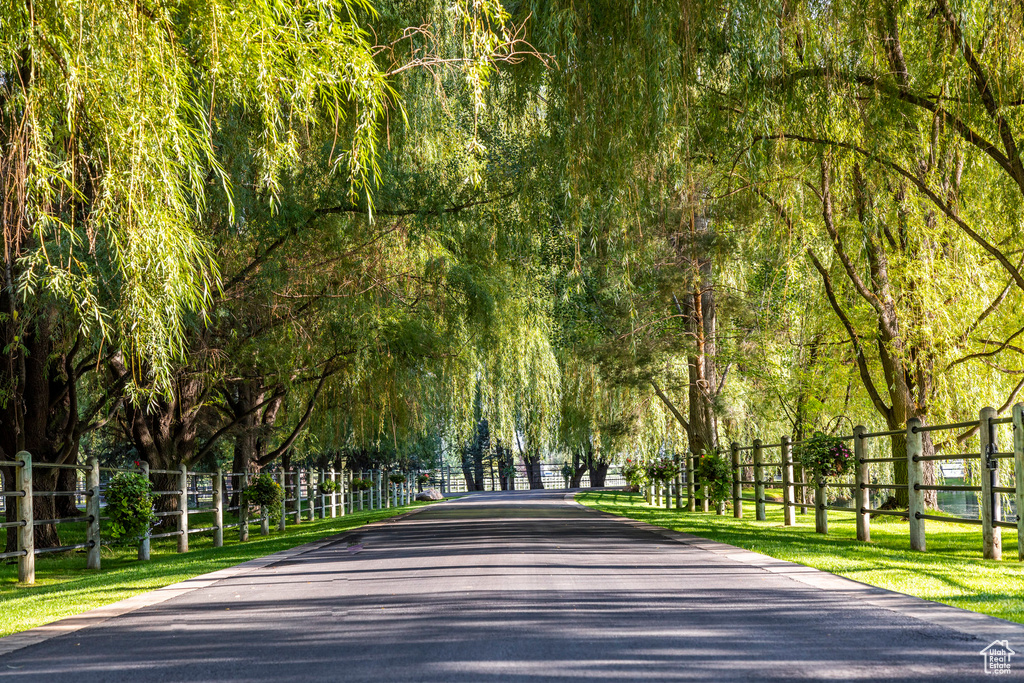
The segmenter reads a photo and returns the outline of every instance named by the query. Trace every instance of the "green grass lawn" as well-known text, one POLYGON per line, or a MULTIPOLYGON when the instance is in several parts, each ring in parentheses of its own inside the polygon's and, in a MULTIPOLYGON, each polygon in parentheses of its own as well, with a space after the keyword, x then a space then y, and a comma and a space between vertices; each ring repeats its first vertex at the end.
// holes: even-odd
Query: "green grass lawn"
POLYGON ((854 515, 840 512, 829 512, 829 535, 815 533, 813 505, 805 516, 797 513, 797 525, 790 527, 783 526, 781 506, 767 505, 767 522, 754 522, 754 503, 744 505, 744 520, 712 513, 692 513, 648 506, 640 494, 620 492, 586 492, 577 495, 577 501, 603 511, 732 545, 823 570, 868 584, 1017 622, 1024 623, 1024 564, 1017 560, 1017 536, 1015 530, 1003 529, 1004 561, 982 560, 980 527, 932 521, 926 521, 926 554, 909 550, 908 522, 894 517, 875 517, 871 524, 871 543, 857 542, 854 515))
MULTIPOLYGON (((296 526, 289 524, 285 532, 272 531, 269 536, 260 536, 258 523, 250 526, 250 541, 238 543, 238 529, 225 529, 225 546, 213 548, 211 532, 190 536, 190 553, 177 554, 175 538, 153 540, 150 562, 138 562, 136 547, 104 547, 102 553, 102 569, 98 571, 85 570, 85 552, 36 556, 36 583, 30 587, 17 584, 17 561, 6 561, 0 565, 0 636, 12 634, 193 577, 310 542, 428 504, 418 503, 411 506, 360 512, 333 519, 305 521, 296 526)), ((69 524, 60 527, 62 543, 78 543, 84 532, 83 525, 69 524)), ((212 525, 210 513, 189 515, 193 529, 212 525)))

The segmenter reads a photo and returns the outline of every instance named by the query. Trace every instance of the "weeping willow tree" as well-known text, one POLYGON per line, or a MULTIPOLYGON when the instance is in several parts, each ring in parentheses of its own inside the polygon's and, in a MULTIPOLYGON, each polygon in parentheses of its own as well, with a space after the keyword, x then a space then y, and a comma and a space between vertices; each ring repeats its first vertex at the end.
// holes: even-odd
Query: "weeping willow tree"
MULTIPOLYGON (((1023 386, 1017 379, 1021 358, 1004 343, 1020 328, 1014 308, 1022 293, 1019 269, 1021 187, 1017 146, 1021 67, 1019 5, 966 2, 881 2, 856 4, 734 2, 708 9, 696 39, 702 47, 696 86, 703 95, 701 125, 721 163, 723 196, 752 196, 773 219, 759 222, 754 244, 782 241, 790 249, 785 267, 791 280, 816 282, 834 324, 807 342, 849 365, 857 388, 855 399, 830 400, 832 407, 888 429, 900 429, 911 416, 930 421, 970 419, 984 401, 1007 410, 1023 386)), ((903 452, 903 437, 897 434, 890 443, 894 452, 903 452)))
MULTIPOLYGON (((204 313, 217 287, 218 271, 208 244, 195 230, 211 192, 232 192, 214 137, 229 110, 243 108, 264 122, 259 132, 245 141, 261 168, 260 182, 273 199, 282 172, 295 161, 295 130, 314 123, 357 124, 336 150, 336 161, 356 189, 374 177, 377 125, 392 96, 358 17, 371 11, 365 3, 184 2, 144 5, 100 2, 16 3, 6 8, 0 31, 0 132, 2 143, 4 284, 2 292, 4 363, 2 458, 11 460, 15 451, 26 449, 43 462, 66 462, 76 457, 80 436, 102 424, 123 394, 131 402, 171 393, 173 368, 183 355, 187 316, 204 313), (115 358, 128 369, 91 401, 79 395, 79 379, 115 358)), ((44 527, 36 537, 41 546, 56 544, 56 531, 44 527)), ((39 470, 39 488, 52 489, 55 470, 39 470)))

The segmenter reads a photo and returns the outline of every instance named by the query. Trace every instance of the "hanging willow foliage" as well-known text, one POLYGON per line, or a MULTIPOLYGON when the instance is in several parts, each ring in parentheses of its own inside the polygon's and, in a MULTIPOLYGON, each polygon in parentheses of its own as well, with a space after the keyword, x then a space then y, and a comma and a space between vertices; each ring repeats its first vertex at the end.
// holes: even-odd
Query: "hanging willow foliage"
POLYGON ((267 201, 275 201, 282 175, 297 159, 297 128, 330 124, 344 133, 334 151, 334 163, 347 175, 353 192, 377 179, 377 124, 394 96, 373 59, 371 43, 359 19, 373 13, 363 0, 335 2, 206 1, 145 4, 86 0, 64 3, 15 3, 6 10, 0 28, 0 136, 3 140, 3 218, 6 283, 29 308, 42 297, 67 303, 85 329, 119 345, 136 366, 137 384, 153 379, 156 390, 167 390, 172 364, 182 355, 184 314, 204 311, 217 284, 218 272, 208 247, 194 230, 211 189, 232 190, 211 139, 227 113, 239 107, 255 114, 262 124, 247 142, 260 167, 259 186, 267 201))

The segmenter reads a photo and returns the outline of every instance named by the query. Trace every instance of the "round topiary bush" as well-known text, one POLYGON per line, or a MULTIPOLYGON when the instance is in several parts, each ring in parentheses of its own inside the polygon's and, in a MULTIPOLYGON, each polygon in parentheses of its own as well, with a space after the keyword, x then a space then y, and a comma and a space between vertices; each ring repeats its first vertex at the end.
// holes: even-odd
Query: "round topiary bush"
POLYGON ((270 473, 261 473, 251 480, 242 497, 248 505, 256 506, 260 508, 261 513, 277 519, 281 513, 283 497, 283 489, 270 473))
POLYGON ((146 534, 155 519, 153 508, 152 485, 148 478, 137 472, 119 472, 110 481, 105 491, 106 515, 111 519, 105 526, 113 539, 128 543, 135 542, 146 534))

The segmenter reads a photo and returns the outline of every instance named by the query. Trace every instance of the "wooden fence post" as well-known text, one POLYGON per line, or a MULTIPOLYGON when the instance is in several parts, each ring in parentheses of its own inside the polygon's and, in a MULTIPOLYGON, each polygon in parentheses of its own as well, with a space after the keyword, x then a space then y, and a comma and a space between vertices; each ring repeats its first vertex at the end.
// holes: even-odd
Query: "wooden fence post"
MULTIPOLYGON (((138 548, 138 559, 144 561, 150 560, 151 542, 150 535, 152 534, 148 525, 139 541, 138 548)), ((148 462, 144 461, 140 464, 141 470, 141 474, 146 481, 150 482, 150 466, 148 462)))
POLYGON ((90 458, 88 462, 90 468, 87 473, 87 489, 86 512, 88 521, 87 532, 87 542, 93 544, 88 548, 87 561, 87 569, 101 569, 100 504, 101 493, 100 488, 100 476, 99 463, 96 458, 90 458))
POLYGON ((687 473, 686 484, 687 482, 687 503, 686 508, 688 512, 696 512, 695 487, 695 476, 694 457, 691 450, 688 448, 684 458, 686 463, 687 473))
POLYGON ((287 481, 286 474, 283 468, 278 472, 278 484, 280 485, 282 492, 282 500, 280 513, 280 517, 278 521, 278 531, 282 532, 286 530, 286 520, 287 516, 286 509, 286 505, 283 501, 284 498, 287 498, 287 489, 285 488, 287 481))
POLYGON ((781 456, 783 483, 784 526, 790 526, 795 524, 794 475, 793 468, 791 438, 787 434, 781 438, 781 456))
POLYGON ((753 452, 755 492, 755 519, 758 521, 766 521, 766 515, 764 495, 764 473, 762 443, 761 439, 753 439, 753 452))
POLYGON ((294 524, 298 524, 301 523, 301 479, 300 468, 296 467, 292 474, 293 486, 292 490, 293 500, 293 506, 294 524))
POLYGON ((307 473, 307 498, 309 505, 309 521, 315 521, 316 517, 316 489, 314 479, 314 471, 310 469, 307 473))
POLYGON ((800 485, 795 487, 799 492, 798 498, 801 504, 799 513, 806 516, 807 510, 806 504, 808 501, 808 485, 807 472, 802 464, 795 463, 796 473, 796 482, 800 485))
POLYGON ((213 476, 213 482, 212 501, 214 517, 213 547, 222 547, 224 534, 223 511, 223 473, 221 468, 218 468, 213 476))
POLYGON ((346 495, 346 486, 348 482, 348 473, 346 469, 342 469, 338 474, 339 487, 339 492, 340 516, 344 517, 346 514, 346 505, 348 501, 348 497, 346 495))
POLYGON ((1015 467, 1014 471, 1016 498, 1018 550, 1018 559, 1024 562, 1024 404, 1017 403, 1012 408, 1013 421, 1014 457, 1015 467))
POLYGON ((319 482, 319 488, 320 518, 325 520, 328 516, 327 507, 327 494, 323 487, 326 480, 326 472, 322 469, 321 469, 318 476, 319 482))
POLYGON ((238 499, 239 503, 238 516, 238 520, 239 542, 247 542, 249 538, 249 506, 245 499, 245 493, 248 483, 248 472, 234 474, 239 484, 239 492, 238 499))
POLYGON ((812 473, 811 476, 815 477, 815 497, 814 501, 815 505, 815 525, 817 533, 828 534, 827 487, 825 479, 812 473))
POLYGON ((16 475, 17 489, 22 495, 17 498, 16 509, 18 521, 23 524, 18 529, 18 550, 25 553, 18 558, 18 572, 19 582, 25 584, 35 584, 34 514, 33 516, 32 455, 26 451, 19 451, 14 459, 20 464, 16 466, 16 475))
POLYGON ((338 517, 337 502, 337 493, 334 489, 338 482, 338 477, 333 467, 328 473, 329 480, 332 484, 332 491, 328 494, 330 499, 330 517, 333 519, 338 517))
POLYGON ((870 492, 866 487, 869 483, 869 464, 864 462, 865 457, 865 442, 863 436, 867 429, 862 425, 858 425, 853 430, 854 440, 855 490, 856 521, 857 537, 859 541, 866 542, 870 541, 870 514, 865 511, 870 508, 870 492))
POLYGON ((186 465, 182 464, 179 471, 179 506, 178 525, 177 552, 182 553, 188 552, 189 548, 189 544, 188 531, 189 527, 188 510, 188 474, 186 465))
POLYGON ((997 416, 994 408, 986 407, 980 411, 980 425, 979 429, 981 465, 981 496, 980 505, 982 522, 983 554, 986 559, 1001 559, 1001 529, 993 524, 994 521, 1001 521, 1001 496, 992 490, 998 485, 998 460, 991 455, 998 450, 996 440, 996 426, 990 421, 997 416))
POLYGON ((675 507, 677 510, 682 509, 683 470, 684 466, 683 459, 680 453, 677 450, 674 454, 674 458, 677 471, 675 479, 675 507))
POLYGON ((908 502, 908 511, 910 542, 912 550, 926 551, 925 520, 921 519, 920 515, 925 513, 924 502, 924 492, 919 488, 923 483, 923 468, 920 458, 923 452, 923 440, 922 433, 918 430, 922 423, 919 418, 912 418, 907 421, 906 433, 908 502))
POLYGON ((732 493, 734 512, 734 518, 739 519, 743 519, 742 490, 741 478, 742 478, 740 463, 739 446, 734 441, 731 445, 731 459, 733 475, 733 482, 732 493))

